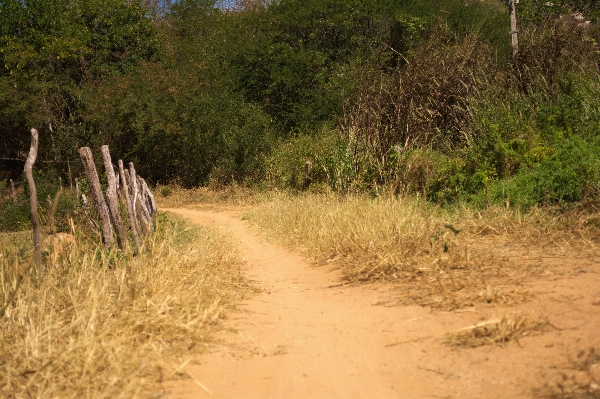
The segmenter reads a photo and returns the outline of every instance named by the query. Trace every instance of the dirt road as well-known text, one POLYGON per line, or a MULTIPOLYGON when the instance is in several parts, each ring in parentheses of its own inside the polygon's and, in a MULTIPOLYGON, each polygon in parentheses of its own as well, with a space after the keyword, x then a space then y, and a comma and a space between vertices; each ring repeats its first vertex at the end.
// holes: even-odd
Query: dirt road
POLYGON ((470 308, 455 312, 436 312, 420 307, 385 306, 392 294, 390 285, 378 284, 355 287, 340 286, 337 273, 313 267, 303 258, 283 248, 266 242, 251 231, 236 211, 212 212, 183 209, 168 209, 198 223, 226 226, 239 241, 248 263, 247 275, 264 291, 240 305, 241 312, 229 314, 225 323, 228 330, 218 337, 223 342, 185 368, 192 378, 168 385, 166 397, 171 399, 208 398, 249 399, 304 398, 532 398, 532 390, 559 378, 561 367, 568 365, 567 358, 591 346, 600 347, 600 306, 593 306, 593 300, 600 293, 599 263, 591 261, 584 264, 588 272, 532 283, 530 288, 538 294, 535 301, 522 306, 507 308, 494 307, 470 308), (445 334, 476 323, 514 313, 543 314, 561 329, 521 340, 520 344, 453 350, 444 345, 441 339, 445 334))

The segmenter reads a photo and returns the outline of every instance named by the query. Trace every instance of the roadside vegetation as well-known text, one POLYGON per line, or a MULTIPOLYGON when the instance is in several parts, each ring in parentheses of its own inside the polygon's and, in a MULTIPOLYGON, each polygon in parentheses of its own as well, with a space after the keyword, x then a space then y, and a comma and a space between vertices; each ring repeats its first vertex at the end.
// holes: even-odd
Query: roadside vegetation
POLYGON ((42 0, 27 3, 10 0, 0 4, 0 105, 1 154, 5 159, 2 178, 18 179, 22 164, 17 161, 27 147, 27 127, 36 126, 40 131, 43 169, 52 169, 67 182, 69 170, 78 175, 77 147, 108 144, 116 159, 131 159, 152 184, 223 187, 234 184, 266 190, 308 190, 376 194, 390 186, 397 194, 418 194, 436 205, 463 203, 479 208, 492 204, 505 204, 525 210, 533 206, 557 206, 564 209, 596 201, 600 188, 600 145, 597 132, 600 109, 598 6, 592 1, 566 0, 545 3, 523 0, 518 5, 520 43, 518 55, 512 56, 507 34, 509 27, 506 5, 501 1, 449 1, 323 0, 240 1, 228 8, 218 1, 132 2, 79 0, 66 8, 55 2, 49 9, 42 0), (305 173, 307 161, 312 165, 310 176, 305 173))
POLYGON ((249 292, 250 288, 240 269, 242 262, 231 240, 226 233, 214 228, 196 226, 169 214, 159 214, 156 231, 136 256, 116 250, 104 251, 97 235, 86 232, 85 224, 73 224, 75 241, 71 243, 60 241, 51 236, 45 240, 43 256, 43 275, 29 275, 32 249, 30 232, 0 233, 0 301, 2 308, 0 324, 0 396, 8 398, 35 397, 88 398, 154 398, 163 389, 161 383, 182 377, 182 367, 193 355, 204 351, 224 311, 232 307, 249 292))
POLYGON ((313 260, 316 265, 341 269, 344 280, 350 283, 383 280, 393 282, 398 288, 397 301, 401 304, 417 304, 436 308, 451 309, 478 304, 512 304, 528 301, 527 293, 519 289, 530 277, 542 275, 545 271, 513 258, 517 255, 525 253, 541 256, 565 255, 588 256, 594 254, 600 242, 600 229, 597 225, 598 213, 578 212, 557 215, 548 210, 534 208, 525 213, 510 208, 497 206, 478 211, 467 207, 448 209, 432 205, 414 197, 397 198, 391 195, 373 199, 363 195, 346 197, 314 194, 265 201, 245 215, 267 236, 296 250, 313 260))
MULTIPOLYGON (((509 21, 504 0, 242 0, 230 2, 211 0, 149 1, 91 0, 5 0, 0 2, 0 304, 0 394, 9 397, 154 397, 163 381, 178 377, 185 352, 202 351, 221 314, 251 289, 239 270, 242 263, 225 232, 192 225, 161 213, 154 235, 138 253, 101 249, 80 200, 69 190, 56 194, 82 176, 77 148, 109 145, 115 159, 130 159, 153 186, 160 206, 171 207, 208 203, 255 207, 245 215, 266 235, 303 253, 317 264, 341 269, 344 283, 391 281, 397 286, 396 302, 449 310, 477 304, 512 305, 530 300, 522 282, 546 272, 518 259, 518 254, 586 256, 598 251, 600 231, 600 5, 587 0, 520 1, 518 5, 520 48, 514 57, 508 41, 509 21), (36 168, 40 214, 48 237, 64 231, 75 235, 75 244, 45 247, 43 275, 30 274, 31 253, 28 196, 21 174, 31 126, 40 131, 40 153, 36 168), (17 183, 15 200, 10 192, 9 177, 17 183)), ((452 345, 473 346, 514 341, 525 332, 546 329, 538 320, 506 320, 450 339, 452 345)))

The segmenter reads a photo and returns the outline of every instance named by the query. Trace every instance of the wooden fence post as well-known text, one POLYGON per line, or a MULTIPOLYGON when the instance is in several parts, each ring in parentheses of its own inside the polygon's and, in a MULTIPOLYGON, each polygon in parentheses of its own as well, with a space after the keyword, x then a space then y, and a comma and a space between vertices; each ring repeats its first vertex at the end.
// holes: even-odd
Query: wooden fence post
POLYGON ((36 274, 39 276, 41 272, 41 230, 37 208, 37 193, 32 171, 35 162, 37 157, 38 147, 38 133, 36 129, 30 129, 31 137, 31 145, 27 160, 24 169, 28 183, 30 198, 30 209, 33 228, 34 256, 34 262, 36 270, 36 274))
POLYGON ((126 176, 126 172, 129 172, 124 169, 123 161, 119 159, 118 164, 122 186, 122 192, 125 197, 131 229, 133 233, 138 247, 141 247, 141 240, 135 216, 135 212, 128 183, 128 177, 126 176))
POLYGON ((116 170, 115 172, 115 168, 113 168, 113 173, 116 177, 116 185, 117 199, 119 196, 119 194, 121 190, 120 179, 119 174, 116 170))
POLYGON ((75 184, 76 194, 76 198, 79 199, 80 195, 79 179, 77 178, 75 178, 75 184))
POLYGON ((105 201, 91 151, 89 147, 81 147, 79 150, 80 157, 85 171, 93 200, 101 221, 102 227, 102 239, 105 247, 108 248, 112 245, 113 241, 112 227, 110 221, 109 211, 105 201))
POLYGON ((10 179, 11 189, 11 196, 14 203, 16 204, 17 202, 16 192, 14 183, 13 179, 10 179))
POLYGON ((139 191, 137 177, 133 162, 129 162, 129 173, 130 185, 132 192, 134 211, 135 209, 136 216, 140 223, 142 230, 146 236, 149 234, 150 230, 141 205, 141 199, 139 195, 139 191))
POLYGON ((144 179, 141 179, 141 180, 143 184, 143 189, 147 197, 148 201, 148 206, 150 213, 151 217, 157 213, 157 208, 155 199, 152 193, 144 179))
POLYGON ((117 234, 117 239, 119 247, 122 249, 127 247, 127 239, 120 214, 117 195, 117 185, 108 145, 102 145, 101 150, 104 166, 107 177, 108 186, 106 191, 106 195, 109 209, 113 224, 117 234))
POLYGON ((140 176, 137 176, 138 182, 138 189, 140 197, 140 204, 142 208, 144 216, 148 224, 150 230, 151 222, 151 215, 150 211, 147 206, 148 202, 147 194, 144 188, 145 182, 140 176))

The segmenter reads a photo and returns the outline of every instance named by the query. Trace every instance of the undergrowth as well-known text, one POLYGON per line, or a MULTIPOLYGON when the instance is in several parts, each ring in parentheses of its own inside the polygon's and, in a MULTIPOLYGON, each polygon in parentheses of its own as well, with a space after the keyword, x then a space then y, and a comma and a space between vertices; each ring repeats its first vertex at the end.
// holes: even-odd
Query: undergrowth
POLYGON ((0 396, 8 398, 157 398, 163 381, 183 376, 179 367, 185 360, 181 356, 202 352, 224 309, 230 307, 248 292, 249 286, 240 273, 241 261, 229 237, 217 229, 196 226, 170 215, 159 214, 156 231, 136 256, 115 250, 104 251, 96 238, 87 236, 78 227, 74 232, 77 241, 69 246, 58 245, 45 246, 42 276, 28 274, 32 249, 30 232, 0 234, 0 302, 6 307, 4 316, 0 320, 0 396), (25 277, 18 288, 19 274, 25 277))

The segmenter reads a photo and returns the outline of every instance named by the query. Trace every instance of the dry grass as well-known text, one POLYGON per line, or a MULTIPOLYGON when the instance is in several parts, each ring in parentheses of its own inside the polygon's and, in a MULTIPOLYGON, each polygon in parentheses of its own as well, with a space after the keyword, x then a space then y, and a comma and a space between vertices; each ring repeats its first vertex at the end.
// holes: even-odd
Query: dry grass
MULTIPOLYGON (((241 262, 229 237, 219 230, 193 226, 172 216, 159 215, 157 231, 139 255, 124 254, 117 251, 105 252, 93 241, 76 231, 77 241, 63 256, 50 249, 44 256, 46 273, 39 280, 26 276, 21 287, 0 321, 0 396, 8 398, 145 398, 160 397, 162 381, 181 376, 178 368, 186 359, 182 357, 203 350, 224 309, 233 305, 248 291, 248 284, 240 273, 241 262)), ((0 301, 4 304, 16 285, 19 272, 26 270, 31 250, 30 236, 30 232, 0 235, 0 301)))
POLYGON ((533 319, 527 316, 519 316, 515 318, 509 318, 505 316, 501 319, 484 322, 471 326, 462 329, 445 337, 444 343, 452 347, 459 348, 463 347, 472 348, 481 346, 498 344, 502 345, 512 342, 518 342, 520 338, 527 336, 538 335, 548 331, 554 327, 546 320, 542 319, 533 319))
POLYGON ((417 304, 448 309, 479 303, 518 303, 528 300, 528 294, 519 289, 519 285, 529 276, 541 270, 506 259, 507 252, 532 248, 545 253, 577 250, 582 252, 595 250, 600 239, 600 229, 586 224, 586 216, 557 217, 541 210, 534 210, 525 215, 500 207, 479 212, 463 208, 450 211, 434 207, 416 199, 349 197, 307 195, 290 198, 284 197, 260 204, 256 210, 248 213, 247 217, 272 238, 312 258, 317 265, 330 265, 341 269, 344 279, 350 282, 361 282, 385 279, 398 283, 398 303, 403 304, 417 304))
POLYGON ((238 206, 259 203, 263 197, 269 194, 261 194, 256 191, 234 184, 217 189, 209 187, 201 187, 186 189, 174 184, 166 186, 158 186, 153 190, 156 194, 156 198, 159 207, 178 207, 202 204, 214 204, 238 206))

